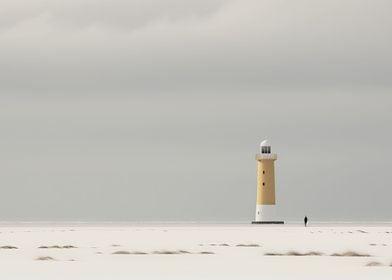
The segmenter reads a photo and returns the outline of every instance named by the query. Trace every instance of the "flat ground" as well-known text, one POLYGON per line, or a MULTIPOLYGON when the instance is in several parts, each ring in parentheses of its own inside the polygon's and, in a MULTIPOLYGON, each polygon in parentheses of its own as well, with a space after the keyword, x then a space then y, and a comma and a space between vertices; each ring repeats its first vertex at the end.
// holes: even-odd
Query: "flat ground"
POLYGON ((110 226, 90 225, 30 225, 1 225, 0 230, 0 279, 99 279, 334 279, 392 279, 392 225, 354 226, 340 226, 328 225, 304 227, 289 225, 151 225, 110 226))

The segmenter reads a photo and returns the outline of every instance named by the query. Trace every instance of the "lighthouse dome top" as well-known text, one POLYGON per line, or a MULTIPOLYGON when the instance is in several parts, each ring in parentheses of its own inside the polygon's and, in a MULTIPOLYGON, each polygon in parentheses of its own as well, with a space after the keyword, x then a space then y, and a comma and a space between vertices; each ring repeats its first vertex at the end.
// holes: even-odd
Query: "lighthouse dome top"
POLYGON ((260 147, 265 147, 270 146, 267 139, 263 140, 260 144, 260 147))
POLYGON ((270 154, 271 152, 271 147, 268 142, 269 141, 265 140, 260 143, 260 151, 259 149, 260 154, 270 154))

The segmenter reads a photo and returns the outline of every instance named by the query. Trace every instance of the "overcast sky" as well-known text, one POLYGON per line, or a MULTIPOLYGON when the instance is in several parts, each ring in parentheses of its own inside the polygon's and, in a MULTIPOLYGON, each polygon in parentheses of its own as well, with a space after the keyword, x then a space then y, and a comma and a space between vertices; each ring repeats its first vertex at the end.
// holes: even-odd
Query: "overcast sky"
POLYGON ((163 221, 250 221, 255 217, 256 163, 254 157, 261 140, 268 138, 278 157, 276 164, 276 182, 279 211, 285 220, 301 220, 305 214, 314 220, 392 220, 392 175, 391 168, 392 148, 392 2, 385 0, 296 0, 188 0, 57 0, 0 0, 0 205, 0 220, 163 221))

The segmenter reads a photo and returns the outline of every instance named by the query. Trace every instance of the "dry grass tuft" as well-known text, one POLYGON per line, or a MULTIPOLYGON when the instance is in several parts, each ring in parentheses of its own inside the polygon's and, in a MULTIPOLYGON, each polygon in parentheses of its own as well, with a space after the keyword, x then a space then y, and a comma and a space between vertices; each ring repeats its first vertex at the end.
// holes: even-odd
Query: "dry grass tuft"
POLYGON ((258 244, 237 244, 236 247, 260 247, 260 245, 258 244))
POLYGON ((72 245, 66 245, 62 246, 56 245, 52 245, 54 246, 41 246, 37 248, 42 249, 67 249, 78 248, 72 245))
POLYGON ((61 247, 64 249, 69 249, 78 248, 72 245, 65 245, 61 247))
POLYGON ((41 257, 37 257, 36 260, 45 261, 54 261, 56 260, 52 257, 48 256, 39 256, 41 257))
POLYGON ((153 254, 164 254, 168 255, 181 254, 190 254, 190 252, 185 250, 161 250, 159 251, 154 251, 153 254))
POLYGON ((299 252, 295 251, 287 251, 289 252, 285 253, 270 252, 263 254, 266 256, 322 256, 323 254, 323 253, 315 251, 311 251, 304 253, 299 252))
POLYGON ((131 254, 136 255, 144 255, 148 254, 148 253, 141 251, 131 251, 133 252, 125 251, 117 251, 112 253, 113 254, 127 255, 131 254))
POLYGON ((348 251, 341 253, 337 253, 331 254, 331 256, 346 257, 371 257, 371 255, 370 254, 366 254, 360 253, 353 251, 348 251))
MULTIPOLYGON (((184 250, 161 250, 159 251, 155 251, 151 253, 154 254, 167 255, 184 254, 191 254, 191 252, 184 250)), ((131 251, 133 252, 125 251, 117 251, 112 253, 113 254, 119 254, 126 255, 130 254, 137 255, 145 255, 149 254, 149 253, 141 251, 131 251)))
POLYGON ((267 256, 282 256, 285 254, 274 252, 268 252, 263 255, 267 256))
POLYGON ((288 256, 319 256, 324 255, 321 252, 311 251, 305 253, 301 253, 296 251, 290 251, 285 254, 288 256))
POLYGON ((165 250, 161 250, 159 251, 154 251, 153 254, 161 254, 168 255, 179 254, 179 252, 177 251, 165 250))
POLYGON ((122 255, 131 254, 131 252, 127 251, 116 251, 111 254, 118 254, 122 255))
POLYGON ((192 254, 188 251, 184 250, 182 250, 177 251, 181 254, 192 254))
POLYGON ((321 252, 313 251, 308 252, 308 255, 311 256, 320 256, 325 255, 321 252))
POLYGON ((0 249, 18 249, 18 248, 14 246, 7 245, 5 246, 1 246, 0 249))
MULTIPOLYGON (((192 254, 192 252, 184 250, 160 250, 156 251, 151 252, 151 254, 166 255, 171 255, 188 254, 192 254)), ((138 255, 145 255, 149 254, 149 253, 141 251, 116 251, 111 254, 125 255, 129 255, 131 254, 138 255)), ((215 254, 214 252, 208 251, 202 251, 197 254, 215 254)), ((96 254, 102 254, 102 252, 96 252, 96 254)))
POLYGON ((381 266, 383 265, 379 262, 374 261, 367 263, 366 266, 381 266))
POLYGON ((140 255, 144 255, 148 254, 148 253, 141 251, 135 251, 131 252, 131 254, 140 255))

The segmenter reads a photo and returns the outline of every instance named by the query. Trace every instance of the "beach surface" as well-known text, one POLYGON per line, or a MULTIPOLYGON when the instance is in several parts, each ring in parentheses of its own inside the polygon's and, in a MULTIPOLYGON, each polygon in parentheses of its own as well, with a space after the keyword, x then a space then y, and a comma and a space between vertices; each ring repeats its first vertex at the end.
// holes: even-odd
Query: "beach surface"
POLYGON ((137 279, 392 279, 392 224, 374 225, 311 225, 306 228, 300 225, 253 225, 241 224, 219 225, 178 225, 93 225, 89 224, 73 225, 45 225, 27 224, 9 225, 0 225, 0 279, 137 279))

